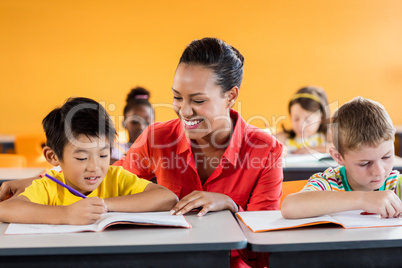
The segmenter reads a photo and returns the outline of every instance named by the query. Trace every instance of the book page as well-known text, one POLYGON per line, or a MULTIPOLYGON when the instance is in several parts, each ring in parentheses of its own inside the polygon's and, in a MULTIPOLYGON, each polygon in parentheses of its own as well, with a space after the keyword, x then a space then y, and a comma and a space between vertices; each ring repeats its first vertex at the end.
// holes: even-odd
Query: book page
POLYGON ((237 214, 240 219, 254 232, 261 232, 275 230, 287 229, 318 224, 330 223, 341 224, 336 220, 329 215, 324 216, 308 218, 300 219, 284 219, 281 214, 279 210, 273 211, 254 211, 238 212, 237 214))
POLYGON ((163 211, 161 212, 156 212, 134 213, 111 212, 104 214, 101 219, 97 221, 98 231, 102 231, 104 229, 113 224, 120 223, 125 223, 130 224, 130 223, 159 225, 164 226, 182 227, 189 228, 191 227, 189 223, 186 220, 183 215, 172 215, 167 211, 163 211))
POLYGON ((90 231, 99 232, 111 225, 118 224, 142 224, 164 226, 180 227, 191 228, 191 225, 187 221, 183 215, 171 215, 167 210, 162 212, 131 213, 110 212, 103 214, 101 219, 90 225, 60 225, 38 224, 22 224, 10 223, 4 234, 35 234, 68 233, 90 231))
POLYGON ((361 215, 362 210, 352 210, 354 211, 349 211, 336 213, 329 215, 338 221, 342 223, 345 228, 360 228, 377 227, 398 226, 402 226, 402 218, 381 218, 380 214, 370 215, 361 215))

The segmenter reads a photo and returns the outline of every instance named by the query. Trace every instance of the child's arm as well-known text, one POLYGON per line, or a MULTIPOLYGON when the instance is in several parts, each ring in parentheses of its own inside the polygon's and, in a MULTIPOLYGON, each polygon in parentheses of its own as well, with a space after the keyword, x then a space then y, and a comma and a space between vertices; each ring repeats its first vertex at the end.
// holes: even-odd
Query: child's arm
POLYGON ((323 146, 311 147, 305 148, 307 147, 303 147, 292 152, 292 154, 309 154, 313 151, 314 152, 324 153, 328 153, 327 147, 324 144, 323 146))
POLYGON ((25 223, 61 224, 73 224, 77 225, 90 224, 94 222, 100 218, 102 214, 106 212, 106 207, 103 200, 96 197, 83 199, 69 206, 57 206, 37 204, 30 202, 28 198, 24 196, 19 196, 0 203, 0 222, 25 223))
POLYGON ((173 192, 162 186, 153 183, 149 183, 143 192, 135 194, 123 196, 108 198, 104 199, 107 206, 108 211, 123 212, 136 212, 159 211, 164 211, 171 210, 175 206, 178 201, 177 196, 173 192))
POLYGON ((350 192, 340 191, 303 191, 294 194, 288 195, 283 201, 281 205, 281 213, 284 218, 302 218, 318 216, 344 211, 361 209, 367 212, 380 214, 383 218, 399 216, 402 212, 402 201, 397 197, 393 191, 354 191, 350 192))

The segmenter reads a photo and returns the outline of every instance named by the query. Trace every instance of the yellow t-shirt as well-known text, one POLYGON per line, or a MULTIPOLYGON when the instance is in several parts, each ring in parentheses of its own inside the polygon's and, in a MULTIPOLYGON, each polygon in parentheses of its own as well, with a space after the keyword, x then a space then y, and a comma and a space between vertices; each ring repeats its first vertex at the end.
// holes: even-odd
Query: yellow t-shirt
POLYGON ((291 153, 299 149, 306 147, 312 148, 316 147, 323 146, 326 144, 326 138, 324 134, 320 132, 319 132, 309 137, 287 139, 285 143, 285 145, 288 149, 288 153, 291 153))
MULTIPOLYGON (((97 189, 90 193, 87 197, 94 197, 105 198, 129 195, 143 192, 145 188, 150 182, 147 180, 139 178, 135 175, 121 167, 115 166, 110 166, 105 177, 97 189)), ((69 205, 83 199, 73 194, 64 187, 54 182, 46 177, 40 179, 34 180, 31 186, 27 187, 24 192, 19 195, 27 197, 31 202, 46 205, 69 205)), ((63 172, 58 172, 51 169, 48 173, 65 184, 65 181, 63 172)))

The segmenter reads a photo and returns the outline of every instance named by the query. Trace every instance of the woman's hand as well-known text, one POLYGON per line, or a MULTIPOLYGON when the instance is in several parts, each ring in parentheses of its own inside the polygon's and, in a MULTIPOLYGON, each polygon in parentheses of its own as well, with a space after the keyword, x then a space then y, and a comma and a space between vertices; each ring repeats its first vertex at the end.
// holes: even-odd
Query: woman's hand
POLYGON ((0 201, 3 201, 8 199, 14 196, 18 196, 20 193, 24 192, 25 188, 31 185, 33 180, 41 177, 36 177, 34 178, 22 179, 18 180, 8 181, 2 183, 0 187, 0 201))
POLYGON ((205 215, 209 211, 219 211, 229 209, 232 213, 236 213, 238 211, 238 207, 232 199, 226 195, 219 193, 200 191, 194 191, 181 199, 171 211, 171 215, 179 215, 184 214, 194 209, 198 208, 202 208, 200 212, 196 216, 201 216, 205 215))

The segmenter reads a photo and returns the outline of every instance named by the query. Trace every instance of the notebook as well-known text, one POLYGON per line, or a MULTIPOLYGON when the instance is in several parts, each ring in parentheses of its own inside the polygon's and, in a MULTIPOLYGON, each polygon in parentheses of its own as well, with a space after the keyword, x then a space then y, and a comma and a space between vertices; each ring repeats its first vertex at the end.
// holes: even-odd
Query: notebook
POLYGON ((148 225, 163 226, 176 227, 191 228, 191 225, 187 221, 183 215, 171 215, 167 210, 162 212, 131 213, 111 212, 103 214, 101 219, 100 219, 93 224, 87 225, 60 225, 38 224, 28 224, 10 223, 4 234, 40 234, 63 233, 84 232, 88 231, 95 232, 100 232, 106 229, 107 227, 118 224, 125 224, 148 225))
POLYGON ((252 211, 238 212, 236 215, 252 232, 261 232, 296 228, 306 226, 333 223, 347 229, 358 228, 386 227, 395 226, 402 226, 402 218, 381 218, 379 214, 369 215, 361 215, 362 210, 356 210, 337 213, 323 216, 299 219, 284 219, 279 210, 274 210, 270 211, 252 211))

